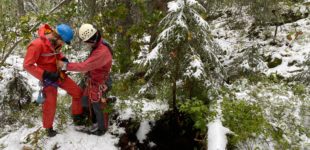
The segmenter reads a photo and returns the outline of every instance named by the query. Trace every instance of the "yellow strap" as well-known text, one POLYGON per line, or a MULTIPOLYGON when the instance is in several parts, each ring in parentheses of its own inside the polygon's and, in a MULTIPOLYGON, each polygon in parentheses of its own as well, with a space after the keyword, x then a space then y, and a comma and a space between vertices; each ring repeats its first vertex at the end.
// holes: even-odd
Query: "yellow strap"
POLYGON ((52 33, 52 30, 51 29, 47 29, 43 32, 46 34, 48 34, 52 33))

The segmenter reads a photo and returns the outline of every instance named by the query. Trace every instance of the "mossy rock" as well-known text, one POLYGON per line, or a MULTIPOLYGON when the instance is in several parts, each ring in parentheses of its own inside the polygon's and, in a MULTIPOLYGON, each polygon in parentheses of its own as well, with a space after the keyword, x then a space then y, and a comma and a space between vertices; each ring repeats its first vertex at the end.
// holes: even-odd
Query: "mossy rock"
POLYGON ((282 59, 280 58, 276 58, 272 59, 270 55, 267 60, 268 64, 266 65, 270 68, 274 68, 280 65, 281 63, 282 65, 282 59))
POLYGON ((297 84, 293 86, 292 89, 295 95, 301 95, 305 93, 306 91, 306 87, 302 84, 297 84))
POLYGON ((18 110, 21 110, 23 106, 28 106, 26 105, 30 104, 32 96, 32 90, 28 84, 27 85, 26 79, 22 76, 20 74, 16 73, 12 79, 8 82, 6 86, 7 90, 7 94, 6 92, 4 98, 4 103, 7 103, 9 106, 13 111, 17 109, 18 107, 18 110))
POLYGON ((269 80, 274 82, 278 82, 285 79, 286 78, 276 73, 272 73, 268 78, 269 80))
POLYGON ((294 60, 290 62, 289 61, 288 66, 292 66, 298 63, 297 60, 294 60))

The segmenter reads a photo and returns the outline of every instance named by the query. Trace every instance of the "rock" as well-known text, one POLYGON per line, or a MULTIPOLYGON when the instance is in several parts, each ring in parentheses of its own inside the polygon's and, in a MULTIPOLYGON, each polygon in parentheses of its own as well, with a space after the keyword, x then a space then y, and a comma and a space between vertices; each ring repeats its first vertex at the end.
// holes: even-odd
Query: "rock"
POLYGON ((272 59, 270 55, 267 60, 268 62, 267 66, 270 68, 274 68, 280 65, 281 63, 282 65, 282 59, 281 58, 277 58, 277 57, 272 59))
POLYGON ((3 97, 4 105, 8 104, 10 108, 15 110, 18 108, 19 112, 21 110, 24 105, 28 105, 31 101, 32 93, 32 91, 30 87, 27 83, 25 78, 22 76, 16 71, 16 73, 14 73, 14 77, 7 83, 6 88, 7 86, 6 92, 5 92, 3 97))
POLYGON ((24 145, 22 148, 22 150, 33 150, 33 148, 32 147, 28 145, 24 145))
POLYGON ((292 60, 294 61, 290 61, 288 64, 288 66, 292 66, 298 63, 297 60, 292 60))

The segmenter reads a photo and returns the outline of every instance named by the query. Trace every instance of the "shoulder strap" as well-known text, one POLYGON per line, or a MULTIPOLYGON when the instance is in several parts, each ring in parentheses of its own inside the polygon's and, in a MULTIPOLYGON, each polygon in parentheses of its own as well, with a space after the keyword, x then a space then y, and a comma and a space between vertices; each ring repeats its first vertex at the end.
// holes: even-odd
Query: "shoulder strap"
POLYGON ((54 56, 58 54, 61 54, 59 53, 43 53, 39 56, 47 57, 54 56))
POLYGON ((102 43, 103 45, 107 46, 111 54, 112 56, 113 54, 112 48, 110 43, 104 39, 103 38, 102 43))

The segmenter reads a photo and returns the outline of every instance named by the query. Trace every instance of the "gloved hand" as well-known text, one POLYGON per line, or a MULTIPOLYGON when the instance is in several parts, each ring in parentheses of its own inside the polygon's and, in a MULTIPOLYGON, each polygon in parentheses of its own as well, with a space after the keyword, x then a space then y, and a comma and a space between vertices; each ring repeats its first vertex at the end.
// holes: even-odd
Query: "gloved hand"
POLYGON ((58 60, 56 64, 58 69, 63 71, 66 72, 67 68, 67 66, 68 62, 63 61, 59 60, 59 62, 58 60))
POLYGON ((44 71, 43 76, 43 80, 47 80, 46 79, 53 82, 59 81, 58 80, 60 76, 59 73, 55 73, 46 71, 44 71))
POLYGON ((64 58, 60 59, 61 61, 66 62, 68 63, 69 61, 66 57, 62 57, 64 58))
POLYGON ((65 57, 61 58, 63 59, 59 59, 62 60, 57 62, 57 67, 61 70, 65 72, 66 72, 66 67, 69 62, 69 60, 65 57))

